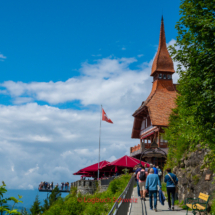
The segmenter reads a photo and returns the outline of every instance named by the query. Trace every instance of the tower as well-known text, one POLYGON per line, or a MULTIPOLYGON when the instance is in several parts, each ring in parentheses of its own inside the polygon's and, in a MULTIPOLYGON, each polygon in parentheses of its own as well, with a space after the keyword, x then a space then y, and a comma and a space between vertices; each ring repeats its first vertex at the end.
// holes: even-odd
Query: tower
MULTIPOLYGON (((151 74, 153 78, 152 90, 147 99, 143 101, 140 107, 133 113, 134 120, 131 138, 135 138, 140 139, 140 144, 136 146, 130 148, 130 155, 139 159, 141 154, 145 148, 149 148, 153 140, 156 139, 158 146, 168 152, 168 145, 167 141, 163 139, 162 134, 164 132, 163 128, 168 126, 169 118, 172 109, 176 107, 175 101, 177 94, 176 90, 176 86, 177 85, 173 84, 172 76, 175 72, 173 62, 167 49, 165 36, 164 25, 163 17, 162 17, 160 30, 160 34, 158 50, 152 65, 151 74)), ((154 163, 162 166, 164 163, 164 157, 161 155, 147 154, 145 161, 154 163)))

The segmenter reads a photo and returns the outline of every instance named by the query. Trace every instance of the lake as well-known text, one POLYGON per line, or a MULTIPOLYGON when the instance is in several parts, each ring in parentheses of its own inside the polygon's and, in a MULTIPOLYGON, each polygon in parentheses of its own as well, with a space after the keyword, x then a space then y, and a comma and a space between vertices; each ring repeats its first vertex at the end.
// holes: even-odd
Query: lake
MULTIPOLYGON (((19 195, 23 196, 21 200, 24 202, 16 204, 15 208, 20 208, 25 207, 29 212, 29 210, 35 200, 37 194, 39 198, 39 200, 42 206, 44 203, 44 201, 47 197, 47 192, 40 192, 37 190, 24 190, 8 189, 7 193, 3 194, 5 195, 3 196, 7 198, 12 196, 18 198, 18 194, 19 195)), ((61 197, 64 197, 68 195, 70 193, 61 193, 61 197)), ((52 194, 49 191, 48 195, 52 194)), ((13 204, 9 202, 9 205, 11 205, 13 204)))

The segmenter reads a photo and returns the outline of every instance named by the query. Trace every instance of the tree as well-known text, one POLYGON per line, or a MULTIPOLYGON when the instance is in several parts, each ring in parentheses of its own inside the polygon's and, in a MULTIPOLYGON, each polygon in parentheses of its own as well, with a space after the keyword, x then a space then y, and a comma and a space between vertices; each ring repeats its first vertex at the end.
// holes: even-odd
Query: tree
MULTIPOLYGON (((178 32, 177 40, 175 46, 170 46, 170 51, 173 59, 179 62, 177 72, 180 76, 178 90, 179 95, 176 102, 177 106, 170 117, 170 121, 168 129, 166 129, 166 138, 169 143, 168 161, 171 166, 177 161, 172 158, 177 158, 178 161, 186 150, 194 150, 196 145, 200 144, 204 147, 208 147, 212 150, 208 157, 215 155, 215 71, 215 21, 214 23, 215 15, 215 0, 181 0, 180 11, 181 17, 179 21, 176 25, 178 32)), ((210 168, 214 167, 214 165, 211 161, 210 168)))
POLYGON ((40 202, 37 194, 34 202, 34 203, 30 209, 31 213, 33 214, 31 215, 36 215, 40 214, 41 210, 40 202))
POLYGON ((44 200, 44 204, 41 208, 41 209, 43 212, 49 209, 53 204, 61 195, 60 191, 58 187, 56 187, 51 191, 53 192, 49 195, 48 199, 46 199, 44 200))
POLYGON ((1 215, 3 215, 3 212, 7 212, 4 214, 8 215, 6 214, 22 214, 16 210, 18 209, 14 209, 15 204, 21 202, 22 204, 22 201, 20 199, 23 197, 18 195, 18 199, 14 198, 16 197, 3 198, 3 194, 7 192, 6 185, 3 180, 2 182, 2 186, 0 186, 0 209, 1 215), (8 201, 13 201, 14 204, 13 205, 11 211, 8 206, 8 204, 7 206, 8 201))
POLYGON ((21 215, 29 215, 29 214, 26 208, 22 208, 21 213, 21 215))

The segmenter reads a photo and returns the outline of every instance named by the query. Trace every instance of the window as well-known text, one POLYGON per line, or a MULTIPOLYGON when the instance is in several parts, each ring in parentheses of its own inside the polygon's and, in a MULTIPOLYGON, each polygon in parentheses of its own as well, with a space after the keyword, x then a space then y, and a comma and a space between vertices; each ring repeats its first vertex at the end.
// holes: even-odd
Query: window
POLYGON ((163 78, 164 79, 166 79, 166 75, 164 73, 163 78))
POLYGON ((170 79, 168 80, 172 79, 171 75, 167 75, 167 79, 170 79))
POLYGON ((145 129, 145 120, 142 121, 141 130, 144 129, 145 129))
POLYGON ((162 74, 160 72, 159 77, 159 79, 162 79, 162 74))

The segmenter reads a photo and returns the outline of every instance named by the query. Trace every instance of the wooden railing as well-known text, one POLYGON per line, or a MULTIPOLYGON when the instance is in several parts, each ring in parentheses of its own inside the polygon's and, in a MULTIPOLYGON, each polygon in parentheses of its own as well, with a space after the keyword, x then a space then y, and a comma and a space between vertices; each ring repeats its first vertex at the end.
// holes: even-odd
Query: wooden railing
MULTIPOLYGON (((136 144, 135 146, 131 148, 131 153, 132 153, 139 150, 140 148, 141 150, 141 147, 139 143, 136 147, 136 144)), ((167 148, 168 147, 167 142, 160 142, 160 148, 167 148)), ((149 149, 151 145, 151 143, 145 143, 145 149, 149 149)))

